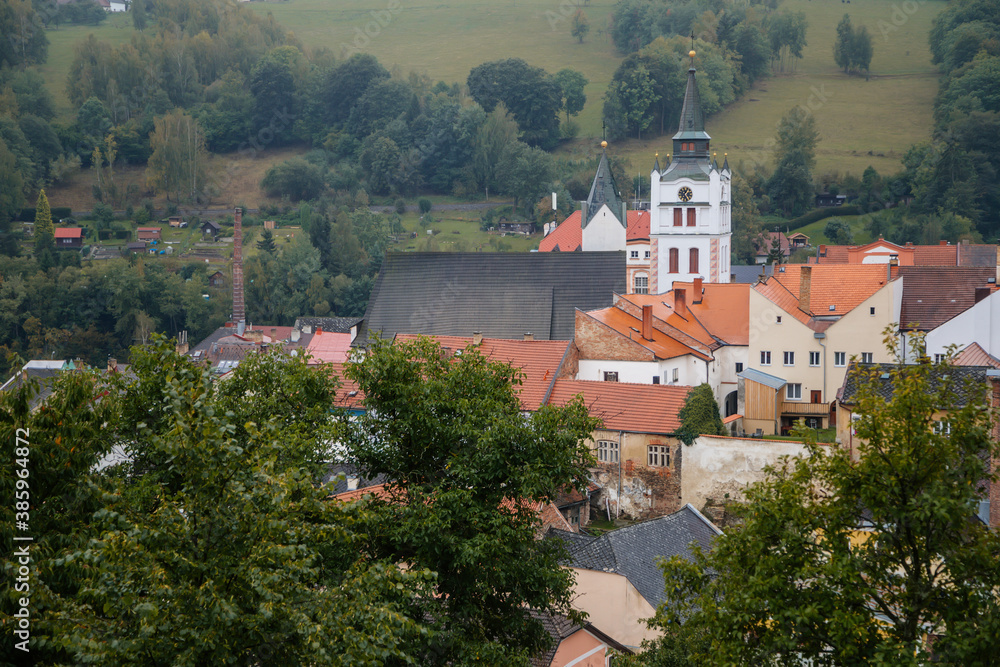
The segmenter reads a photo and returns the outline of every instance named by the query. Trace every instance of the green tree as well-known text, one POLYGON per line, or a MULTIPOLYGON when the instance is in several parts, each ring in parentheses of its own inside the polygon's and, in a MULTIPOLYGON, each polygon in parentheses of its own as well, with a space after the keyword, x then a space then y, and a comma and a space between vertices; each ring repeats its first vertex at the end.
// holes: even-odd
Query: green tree
POLYGON ((32 64, 40 64, 45 62, 49 42, 42 19, 35 10, 30 0, 4 0, 0 5, 0 34, 4 34, 4 39, 0 40, 0 68, 23 68, 32 64))
POLYGON ((733 264, 752 264, 756 263, 757 248, 762 241, 764 229, 752 190, 744 178, 733 172, 731 184, 732 196, 733 264))
POLYGON ((182 198, 192 201, 198 199, 205 184, 208 158, 204 143, 204 135, 196 119, 179 109, 155 119, 153 133, 149 139, 153 151, 147 164, 146 183, 169 196, 172 192, 178 202, 182 198))
POLYGON ((836 64, 843 69, 845 73, 849 71, 852 60, 853 35, 854 31, 849 15, 845 14, 837 26, 836 31, 837 35, 834 46, 834 59, 836 64))
POLYGON ((814 193, 812 172, 815 162, 815 151, 819 138, 819 133, 815 125, 815 119, 809 111, 801 107, 794 107, 780 120, 776 134, 775 159, 776 164, 774 173, 768 183, 768 192, 772 202, 787 215, 799 215, 811 205, 814 193))
POLYGON ((637 138, 641 138, 642 131, 648 128, 653 120, 654 104, 658 99, 655 94, 653 80, 645 66, 640 64, 623 73, 622 77, 614 79, 606 94, 606 99, 613 99, 612 108, 620 109, 620 121, 630 132, 634 132, 637 138))
POLYGON ((844 220, 838 218, 834 218, 827 223, 824 228, 824 234, 830 243, 840 245, 850 245, 854 242, 853 232, 849 224, 844 220))
POLYGON ((12 222, 20 212, 23 202, 23 180, 15 157, 8 149, 4 140, 0 137, 0 252, 9 255, 16 255, 18 248, 16 235, 12 231, 12 222))
POLYGON ((132 17, 133 25, 136 30, 141 33, 146 28, 148 20, 147 15, 146 0, 133 0, 129 8, 129 11, 132 17))
MULTIPOLYGON (((328 492, 318 485, 324 448, 335 435, 329 413, 334 388, 328 374, 308 368, 304 359, 274 354, 245 359, 225 386, 213 384, 209 371, 175 354, 162 340, 151 349, 132 351, 131 378, 115 385, 105 399, 113 414, 101 433, 67 441, 63 448, 90 451, 112 432, 129 455, 130 462, 102 475, 114 492, 103 497, 104 508, 91 516, 99 535, 91 540, 78 539, 66 561, 79 563, 84 574, 74 605, 55 617, 67 619, 65 635, 46 638, 71 652, 75 663, 172 665, 179 664, 332 664, 349 658, 363 665, 395 660, 413 663, 426 636, 422 620, 409 620, 404 613, 421 596, 430 596, 429 574, 418 567, 402 570, 385 561, 360 559, 363 543, 355 528, 365 513, 360 507, 329 502, 328 492), (198 640, 177 643, 185 635, 198 640)), ((61 418, 71 423, 87 416, 63 412, 61 418)))
POLYGON ((311 163, 300 157, 295 157, 269 168, 261 182, 262 189, 271 197, 288 197, 293 201, 310 200, 319 196, 325 187, 322 170, 316 165, 311 163))
POLYGON ((504 152, 498 165, 499 185, 500 192, 514 198, 514 208, 516 212, 522 202, 530 207, 545 193, 550 191, 549 186, 552 178, 553 166, 551 155, 538 148, 533 148, 521 142, 515 142, 504 152))
POLYGON ((571 20, 571 27, 570 31, 572 36, 577 38, 579 43, 583 43, 585 36, 590 32, 590 22, 582 9, 578 8, 571 20))
POLYGON ((870 70, 870 65, 873 55, 873 49, 871 37, 866 26, 862 26, 856 30, 853 37, 851 50, 852 56, 852 64, 855 69, 866 73, 870 70))
POLYGON ((49 203, 43 188, 39 193, 36 205, 36 212, 34 222, 35 248, 36 254, 39 254, 46 250, 51 250, 54 246, 54 227, 49 203))
POLYGON ((490 187, 496 192, 499 188, 498 166, 501 159, 510 146, 517 142, 518 130, 517 123, 508 112, 505 105, 501 101, 493 108, 475 134, 472 162, 473 171, 479 184, 485 188, 488 194, 490 187))
POLYGON ((270 229, 264 229, 261 236, 256 245, 259 250, 268 254, 273 255, 277 252, 277 248, 275 244, 273 234, 270 229))
POLYGON ((477 660, 490 664, 523 664, 548 643, 543 628, 526 614, 526 608, 571 614, 572 575, 559 565, 559 547, 535 537, 538 503, 550 501, 560 489, 585 485, 590 454, 584 442, 596 425, 579 399, 566 407, 546 406, 524 418, 517 393, 522 374, 508 365, 488 359, 472 346, 455 356, 444 355, 436 341, 423 339, 398 345, 376 340, 360 363, 349 365, 347 373, 365 396, 366 414, 349 421, 349 448, 366 476, 386 474, 388 495, 370 500, 371 523, 366 551, 371 557, 436 571, 436 597, 425 597, 409 611, 416 619, 426 619, 439 634, 424 664, 465 664, 477 660))
POLYGON ((806 38, 807 22, 804 11, 794 12, 785 11, 770 15, 767 25, 772 54, 772 61, 777 63, 779 71, 785 72, 787 67, 793 69, 792 57, 798 60, 802 58, 802 50, 807 44, 806 38))
POLYGON ((571 116, 576 116, 583 108, 586 102, 585 87, 589 82, 580 72, 567 68, 556 73, 554 77, 562 92, 563 106, 567 122, 571 116))
POLYGON ((722 435, 726 433, 720 414, 719 407, 711 388, 708 384, 702 383, 689 393, 679 414, 681 425, 677 435, 684 444, 691 444, 700 434, 713 435, 722 435))
MULTIPOLYGON (((1000 535, 973 518, 995 474, 988 462, 1000 453, 993 431, 988 386, 963 383, 969 375, 944 364, 857 366, 849 371, 848 385, 855 387, 852 447, 821 448, 807 440, 807 454, 769 469, 765 480, 748 488, 741 523, 716 542, 711 553, 698 553, 693 563, 674 559, 665 567, 667 600, 657 612, 655 624, 666 629, 679 622, 709 639, 691 658, 697 664, 768 664, 759 654, 771 655, 781 664, 812 665, 873 664, 877 665, 990 664, 995 656, 994 638, 1000 630, 1000 571, 996 564, 1000 535)), ((885 334, 895 354, 893 330, 885 334)))
POLYGON ((546 149, 552 149, 560 139, 560 131, 558 114, 562 107, 561 89, 555 79, 542 69, 530 66, 522 59, 513 58, 481 64, 471 70, 467 82, 471 96, 489 113, 502 101, 517 122, 520 132, 520 139, 526 143, 546 149))

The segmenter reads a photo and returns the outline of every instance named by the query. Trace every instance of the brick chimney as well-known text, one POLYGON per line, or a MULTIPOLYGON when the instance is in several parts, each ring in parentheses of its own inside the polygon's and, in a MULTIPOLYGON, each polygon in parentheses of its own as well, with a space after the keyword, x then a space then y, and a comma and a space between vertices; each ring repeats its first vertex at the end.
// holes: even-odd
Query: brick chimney
POLYGON ((674 288, 674 310, 676 314, 686 318, 688 317, 687 298, 686 288, 674 288))
POLYGON ((107 367, 108 372, 116 372, 118 365, 117 359, 109 356, 107 367))
POLYGON ((482 345, 483 337, 482 333, 477 331, 473 335, 473 345, 482 345))
POLYGON ((648 340, 652 340, 653 336, 652 313, 653 308, 652 305, 642 305, 642 325, 641 334, 643 339, 648 340))
POLYGON ((800 269, 799 304, 799 308, 806 313, 811 313, 811 275, 812 267, 809 265, 802 265, 800 269))
POLYGON ((703 279, 700 277, 698 277, 693 280, 693 285, 692 304, 701 304, 703 300, 703 279))
POLYGON ((242 251, 242 208, 236 208, 234 212, 234 238, 232 280, 233 310, 232 320, 238 324, 246 319, 245 310, 242 251))
POLYGON ((827 248, 825 244, 820 244, 819 247, 818 252, 820 257, 825 257, 827 253, 827 248))

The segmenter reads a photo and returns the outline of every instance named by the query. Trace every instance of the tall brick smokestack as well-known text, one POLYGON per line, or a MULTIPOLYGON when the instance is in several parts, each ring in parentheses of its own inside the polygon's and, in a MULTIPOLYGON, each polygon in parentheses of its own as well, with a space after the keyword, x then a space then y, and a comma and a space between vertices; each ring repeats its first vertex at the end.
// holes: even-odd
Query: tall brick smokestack
POLYGON ((232 284, 233 306, 232 320, 236 326, 245 321, 245 309, 242 252, 242 208, 235 208, 234 241, 232 276, 232 284))

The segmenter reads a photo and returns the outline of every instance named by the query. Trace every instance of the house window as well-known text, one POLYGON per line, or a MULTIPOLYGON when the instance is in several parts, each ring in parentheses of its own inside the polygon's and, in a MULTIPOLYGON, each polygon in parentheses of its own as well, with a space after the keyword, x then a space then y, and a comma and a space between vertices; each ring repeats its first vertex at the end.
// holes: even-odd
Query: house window
POLYGON ((778 315, 777 317, 776 315, 776 323, 779 323, 779 325, 782 321, 782 316, 778 315))
POLYGON ((690 266, 689 271, 691 273, 699 273, 699 248, 691 248, 689 252, 689 262, 690 266))
POLYGON ((802 384, 786 384, 786 400, 801 400, 802 384))
POLYGON ((944 360, 946 355, 942 353, 935 353, 934 356, 934 362, 935 364, 939 364, 943 363, 944 360))
POLYGON ((670 451, 669 446, 663 445, 652 445, 647 447, 647 459, 649 467, 666 467, 670 466, 670 451))
POLYGON ((673 368, 672 371, 672 383, 677 383, 679 380, 679 369, 677 368, 673 368))
POLYGON ((638 259, 640 253, 636 250, 632 250, 631 252, 630 250, 630 258, 634 259, 638 259))
POLYGON ((862 352, 861 355, 861 362, 864 363, 869 364, 873 363, 873 353, 869 352, 862 352))
POLYGON ((609 382, 618 382, 618 372, 604 372, 603 375, 604 381, 609 382))
POLYGON ((873 316, 876 314, 876 308, 874 307, 870 307, 870 315, 873 316))
POLYGON ((619 445, 616 441, 602 440, 598 440, 598 461, 602 463, 619 463, 619 445))
POLYGON ((671 248, 669 251, 669 273, 673 273, 675 274, 679 272, 679 250, 676 248, 671 248))
POLYGON ((674 208, 673 210, 674 214, 673 219, 673 227, 679 227, 683 225, 683 213, 681 208, 674 208))
POLYGON ((687 208, 687 226, 691 227, 696 226, 696 208, 687 208))
POLYGON ((935 421, 934 426, 934 433, 938 435, 951 435, 951 425, 949 421, 935 421))
POLYGON ((738 373, 742 372, 744 368, 744 364, 742 362, 738 362, 735 364, 736 368, 736 373, 738 373))
POLYGON ((652 384, 655 385, 659 385, 660 383, 660 375, 656 375, 652 377, 652 384))
POLYGON ((639 294, 648 294, 648 276, 644 275, 636 275, 634 279, 634 293, 639 294))
POLYGON ((841 351, 842 352, 834 352, 834 358, 835 366, 842 367, 846 365, 846 353, 841 351))
POLYGON ((761 351, 760 356, 760 364, 763 366, 767 366, 771 365, 771 351, 761 351))
POLYGON ((820 352, 816 351, 809 351, 809 366, 820 366, 820 352))
POLYGON ((783 364, 786 366, 794 366, 794 351, 785 351, 783 354, 783 364))
POLYGON ((648 250, 647 249, 644 253, 644 257, 645 259, 649 259, 650 257, 650 251, 648 250))

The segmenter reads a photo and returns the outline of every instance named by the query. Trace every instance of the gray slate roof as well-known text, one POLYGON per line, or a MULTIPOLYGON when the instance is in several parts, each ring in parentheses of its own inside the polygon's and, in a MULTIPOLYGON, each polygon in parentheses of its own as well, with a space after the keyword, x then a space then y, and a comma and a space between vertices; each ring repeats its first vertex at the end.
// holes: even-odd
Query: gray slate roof
POLYGON ((613 293, 625 293, 626 259, 624 252, 534 253, 479 253, 407 252, 387 254, 369 300, 367 311, 354 345, 366 346, 370 332, 379 332, 383 339, 393 338, 397 333, 470 336, 479 331, 484 337, 518 339, 530 331, 537 340, 572 340, 574 333, 575 309, 594 310, 612 306, 613 293))
POLYGON ((773 265, 767 264, 761 265, 756 264, 752 265, 731 265, 730 269, 731 283, 756 284, 762 274, 769 276, 773 275, 773 265))
MULTIPOLYGON (((930 391, 937 391, 945 381, 952 383, 954 399, 953 407, 963 407, 975 392, 986 391, 988 366, 978 366, 934 365, 930 367, 930 391)), ((838 400, 845 405, 854 405, 860 385, 869 371, 874 371, 878 373, 875 379, 878 384, 878 394, 887 401, 893 399, 895 374, 901 369, 904 373, 909 369, 916 370, 917 366, 902 366, 892 363, 865 364, 850 362, 843 385, 838 393, 838 400)))
POLYGON ((570 557, 570 566, 577 568, 617 573, 626 577, 646 600, 654 607, 664 601, 664 581, 662 573, 657 564, 659 559, 677 556, 691 559, 690 545, 695 542, 704 550, 711 550, 713 539, 723 533, 689 503, 684 508, 672 514, 609 532, 597 538, 554 530, 549 533, 552 537, 563 539, 570 557))
POLYGON ((581 228, 586 228, 590 220, 604 205, 608 206, 611 212, 625 228, 626 222, 622 220, 622 201, 615 182, 614 177, 607 159, 606 152, 602 152, 602 154, 583 213, 583 218, 581 222, 581 228))

